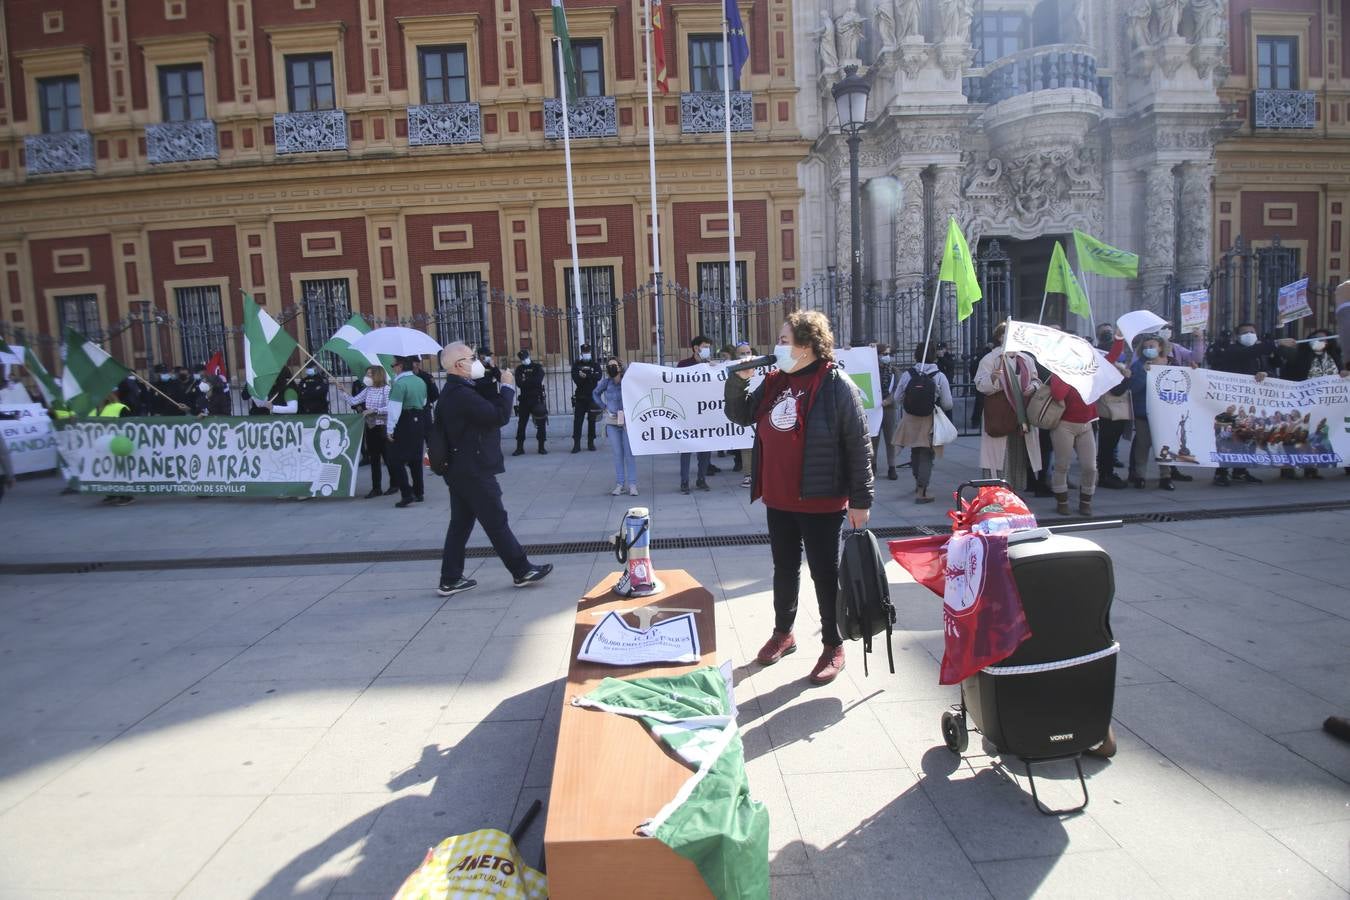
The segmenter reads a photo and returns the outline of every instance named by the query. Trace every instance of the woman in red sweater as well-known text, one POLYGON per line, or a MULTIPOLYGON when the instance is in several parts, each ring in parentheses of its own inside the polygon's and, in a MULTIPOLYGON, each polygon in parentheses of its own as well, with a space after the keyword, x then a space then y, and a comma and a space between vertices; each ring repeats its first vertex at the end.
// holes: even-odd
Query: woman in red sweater
POLYGON ((1053 373, 1048 383, 1053 397, 1066 405, 1060 422, 1051 432, 1053 455, 1052 489, 1056 502, 1056 510, 1059 515, 1071 515, 1068 496, 1068 471, 1072 455, 1076 454, 1080 469, 1080 480, 1078 514, 1085 516, 1092 516, 1091 501, 1096 483, 1096 445, 1092 424, 1097 418, 1095 405, 1086 404, 1077 391, 1053 373))

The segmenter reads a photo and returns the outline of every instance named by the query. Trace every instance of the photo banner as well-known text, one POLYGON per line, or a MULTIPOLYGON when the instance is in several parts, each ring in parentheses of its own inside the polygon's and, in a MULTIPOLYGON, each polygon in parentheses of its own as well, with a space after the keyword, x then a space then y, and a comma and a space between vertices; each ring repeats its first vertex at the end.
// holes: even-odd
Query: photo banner
POLYGON ((16 475, 53 470, 57 467, 56 441, 50 418, 45 408, 40 404, 0 404, 0 412, 18 417, 0 419, 0 432, 10 453, 16 475))
POLYGON ((1148 369, 1147 405, 1155 458, 1159 463, 1211 467, 1227 466, 1341 467, 1350 456, 1350 379, 1331 376, 1299 382, 1268 378, 1258 383, 1253 376, 1179 367, 1155 366, 1148 369))
MULTIPOLYGON (((753 430, 730 422, 723 411, 727 368, 725 364, 702 364, 680 368, 632 362, 625 371, 622 383, 627 435, 635 456, 740 449, 747 449, 753 446, 753 430)), ((880 430, 882 415, 879 366, 875 348, 854 348, 835 351, 836 361, 859 388, 868 417, 869 433, 875 436, 880 430)), ((751 380, 752 389, 758 387, 771 367, 758 369, 751 380)))
POLYGON ((1181 333, 1195 333, 1204 332, 1207 328, 1210 306, 1210 298, 1208 290, 1202 289, 1180 293, 1181 333))
POLYGON ((57 425, 57 447, 73 485, 85 493, 140 495, 166 494, 235 497, 354 497, 363 425, 361 415, 280 415, 243 417, 84 418, 57 425))
POLYGON ((1279 325, 1283 326, 1306 316, 1311 316, 1313 312, 1308 301, 1308 287, 1309 279, 1305 277, 1290 284, 1281 287, 1278 291, 1278 305, 1279 325))

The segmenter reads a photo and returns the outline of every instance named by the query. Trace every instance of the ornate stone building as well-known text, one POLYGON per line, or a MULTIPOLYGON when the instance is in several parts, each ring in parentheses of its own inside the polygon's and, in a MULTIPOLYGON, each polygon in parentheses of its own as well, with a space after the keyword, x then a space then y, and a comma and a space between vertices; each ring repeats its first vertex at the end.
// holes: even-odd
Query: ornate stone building
MULTIPOLYGON (((1173 284, 1203 282, 1215 255, 1212 195, 1216 146, 1233 126, 1219 90, 1231 67, 1225 6, 1212 0, 860 0, 815 0, 798 7, 799 30, 814 29, 814 39, 798 45, 798 64, 816 101, 798 107, 803 131, 816 142, 801 168, 805 197, 803 251, 807 272, 848 271, 850 191, 848 161, 829 90, 853 63, 873 84, 861 158, 865 279, 900 292, 936 273, 947 216, 956 216, 977 255, 986 290, 982 329, 1004 315, 1037 316, 1054 241, 1062 240, 1072 259, 1071 233, 1076 227, 1141 256, 1140 279, 1127 282, 1088 276, 1093 309, 1103 319, 1143 305, 1163 310, 1173 284), (843 35, 854 12, 861 18, 861 39, 845 41, 843 35)), ((1086 329, 1052 301, 1046 319, 1086 329)), ((898 339, 912 337, 912 317, 899 325, 898 339)))

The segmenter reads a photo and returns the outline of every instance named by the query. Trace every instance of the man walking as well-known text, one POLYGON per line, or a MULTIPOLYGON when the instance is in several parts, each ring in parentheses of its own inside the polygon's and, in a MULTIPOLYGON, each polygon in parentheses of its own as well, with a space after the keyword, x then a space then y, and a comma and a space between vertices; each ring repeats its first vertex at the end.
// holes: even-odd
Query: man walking
POLYGON ((519 402, 517 406, 518 421, 515 450, 513 456, 523 455, 527 426, 532 417, 535 421, 539 455, 547 455, 546 442, 547 415, 544 367, 532 360, 529 351, 523 349, 517 354, 521 364, 516 367, 514 378, 519 387, 519 402))
POLYGON ((395 504, 396 508, 405 508, 424 499, 423 451, 427 422, 427 397, 425 384, 414 372, 414 359, 410 357, 396 357, 393 366, 395 377, 388 399, 386 431, 387 437, 386 452, 393 484, 400 489, 401 500, 395 504))
POLYGON ((435 427, 443 431, 449 448, 449 468, 445 478, 450 491, 450 520, 445 540, 438 594, 444 598, 473 588, 478 582, 464 577, 465 546, 476 522, 481 523, 498 557, 513 576, 515 586, 524 587, 539 582, 552 571, 552 564, 532 565, 510 529, 497 476, 505 471, 501 448, 501 428, 509 423, 516 390, 512 373, 504 370, 500 387, 481 383, 485 368, 468 346, 458 341, 442 349, 441 362, 448 374, 437 405, 435 427))
POLYGON ((572 454, 580 452, 581 433, 583 418, 587 423, 588 450, 595 451, 596 419, 589 414, 593 403, 592 396, 601 378, 601 368, 593 359, 591 344, 581 344, 579 358, 572 363, 571 375, 575 388, 573 399, 574 416, 572 437, 573 441, 572 454))
MULTIPOLYGON (((691 339, 691 356, 678 362, 676 367, 687 367, 710 362, 712 342, 709 338, 700 334, 691 339)), ((710 451, 696 453, 696 489, 703 491, 710 490, 705 479, 713 470, 710 451)), ((686 495, 690 493, 689 481, 691 453, 680 453, 680 492, 686 495)))

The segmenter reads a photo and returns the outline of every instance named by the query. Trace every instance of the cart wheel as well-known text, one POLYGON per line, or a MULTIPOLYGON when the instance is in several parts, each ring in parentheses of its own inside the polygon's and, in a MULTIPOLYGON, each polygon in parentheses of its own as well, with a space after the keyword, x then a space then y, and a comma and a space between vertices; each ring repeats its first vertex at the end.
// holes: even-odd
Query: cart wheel
POLYGON ((950 711, 944 713, 941 720, 943 737, 948 749, 957 754, 963 753, 967 749, 969 737, 968 731, 964 716, 950 711))

